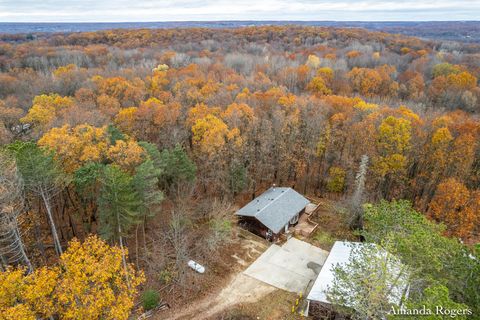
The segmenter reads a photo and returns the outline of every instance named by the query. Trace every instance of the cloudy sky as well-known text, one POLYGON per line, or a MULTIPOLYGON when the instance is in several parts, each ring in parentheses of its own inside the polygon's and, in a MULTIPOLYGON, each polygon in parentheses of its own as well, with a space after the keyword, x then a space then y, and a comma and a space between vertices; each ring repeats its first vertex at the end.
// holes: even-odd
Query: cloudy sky
POLYGON ((0 0, 0 22, 88 22, 163 21, 248 20, 325 20, 362 21, 427 20, 480 20, 480 0, 465 0, 461 1, 449 0, 377 0, 302 0, 298 1, 280 0, 178 0, 85 0, 81 1, 69 0, 0 0))

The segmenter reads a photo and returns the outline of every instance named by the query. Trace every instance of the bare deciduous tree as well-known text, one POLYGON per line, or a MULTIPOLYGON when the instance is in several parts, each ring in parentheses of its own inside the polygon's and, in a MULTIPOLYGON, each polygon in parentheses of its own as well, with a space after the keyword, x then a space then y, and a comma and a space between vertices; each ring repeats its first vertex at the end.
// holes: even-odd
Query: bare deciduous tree
POLYGON ((355 178, 355 190, 352 196, 351 201, 352 218, 350 223, 351 227, 355 229, 363 227, 363 220, 362 203, 364 200, 365 185, 366 181, 366 176, 368 169, 368 165, 369 159, 368 155, 362 155, 361 160, 358 171, 355 178))
POLYGON ((175 264, 175 268, 178 273, 177 279, 178 283, 181 287, 185 289, 186 281, 187 277, 186 276, 188 256, 189 256, 188 249, 188 243, 187 239, 188 235, 187 229, 189 221, 182 213, 177 212, 173 212, 167 236, 170 243, 173 248, 174 252, 175 264))
POLYGON ((0 264, 23 264, 27 266, 29 271, 32 271, 32 266, 25 250, 19 227, 18 217, 22 212, 24 206, 23 187, 23 182, 18 172, 15 161, 11 158, 4 154, 0 153, 0 254, 1 258, 0 264))

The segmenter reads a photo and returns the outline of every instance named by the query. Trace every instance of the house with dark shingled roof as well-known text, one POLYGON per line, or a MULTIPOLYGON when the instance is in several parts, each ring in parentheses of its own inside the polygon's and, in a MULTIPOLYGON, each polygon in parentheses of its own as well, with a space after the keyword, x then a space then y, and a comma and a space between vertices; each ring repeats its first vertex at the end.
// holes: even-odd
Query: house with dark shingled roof
POLYGON ((269 240, 274 240, 283 232, 287 232, 289 227, 297 223, 301 214, 305 212, 306 206, 311 202, 291 188, 285 187, 272 187, 250 202, 235 213, 239 218, 240 225, 250 231, 269 240))

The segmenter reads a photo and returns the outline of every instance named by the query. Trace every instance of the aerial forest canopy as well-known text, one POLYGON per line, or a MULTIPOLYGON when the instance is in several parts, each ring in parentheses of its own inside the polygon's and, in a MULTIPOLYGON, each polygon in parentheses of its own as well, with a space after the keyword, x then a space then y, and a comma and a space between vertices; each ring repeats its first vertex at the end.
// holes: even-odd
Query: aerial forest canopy
MULTIPOLYGON (((393 221, 385 213, 386 202, 373 209, 362 204, 406 199, 414 209, 401 201, 401 212, 416 210, 411 216, 437 232, 435 242, 447 243, 465 258, 480 240, 480 45, 433 41, 364 30, 293 26, 261 27, 210 29, 119 30, 64 34, 0 35, 0 265, 3 271, 0 283, 18 284, 0 304, 0 312, 11 312, 11 318, 59 317, 66 319, 127 319, 138 287, 145 283, 152 287, 156 281, 177 286, 172 295, 180 297, 188 290, 184 263, 193 251, 196 256, 208 257, 220 246, 228 245, 233 221, 230 204, 250 198, 273 184, 290 186, 305 194, 348 202, 351 229, 366 229, 365 238, 380 242, 380 222, 375 220, 374 211, 382 212, 381 220, 393 221), (94 278, 104 293, 93 292, 92 283, 77 282, 76 275, 94 278), (86 305, 100 293, 111 299, 91 308, 86 305), (34 290, 39 296, 21 296, 25 290, 34 290), (87 268, 89 261, 103 271, 87 268)), ((461 296, 462 289, 472 293, 480 280, 468 278, 468 288, 453 288, 455 274, 439 284, 449 288, 452 300, 478 309, 479 298, 461 296)), ((429 288, 435 287, 434 273, 449 270, 441 258, 441 266, 432 271, 426 262, 420 266, 428 271, 429 288)), ((420 238, 420 230, 406 230, 420 238)))

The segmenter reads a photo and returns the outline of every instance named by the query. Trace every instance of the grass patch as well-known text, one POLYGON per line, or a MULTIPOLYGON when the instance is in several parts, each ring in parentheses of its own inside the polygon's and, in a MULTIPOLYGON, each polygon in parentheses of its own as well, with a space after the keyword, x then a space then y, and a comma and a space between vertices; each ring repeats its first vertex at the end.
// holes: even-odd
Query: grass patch
POLYGON ((329 233, 323 230, 317 230, 314 235, 313 238, 314 242, 316 242, 318 246, 319 246, 323 248, 331 248, 336 240, 336 238, 334 237, 329 233))
POLYGON ((319 205, 320 209, 312 219, 314 221, 318 223, 318 227, 311 239, 311 243, 326 250, 330 250, 335 241, 351 240, 356 241, 358 239, 352 230, 350 230, 348 222, 348 216, 349 214, 346 208, 340 203, 324 199, 319 205))

